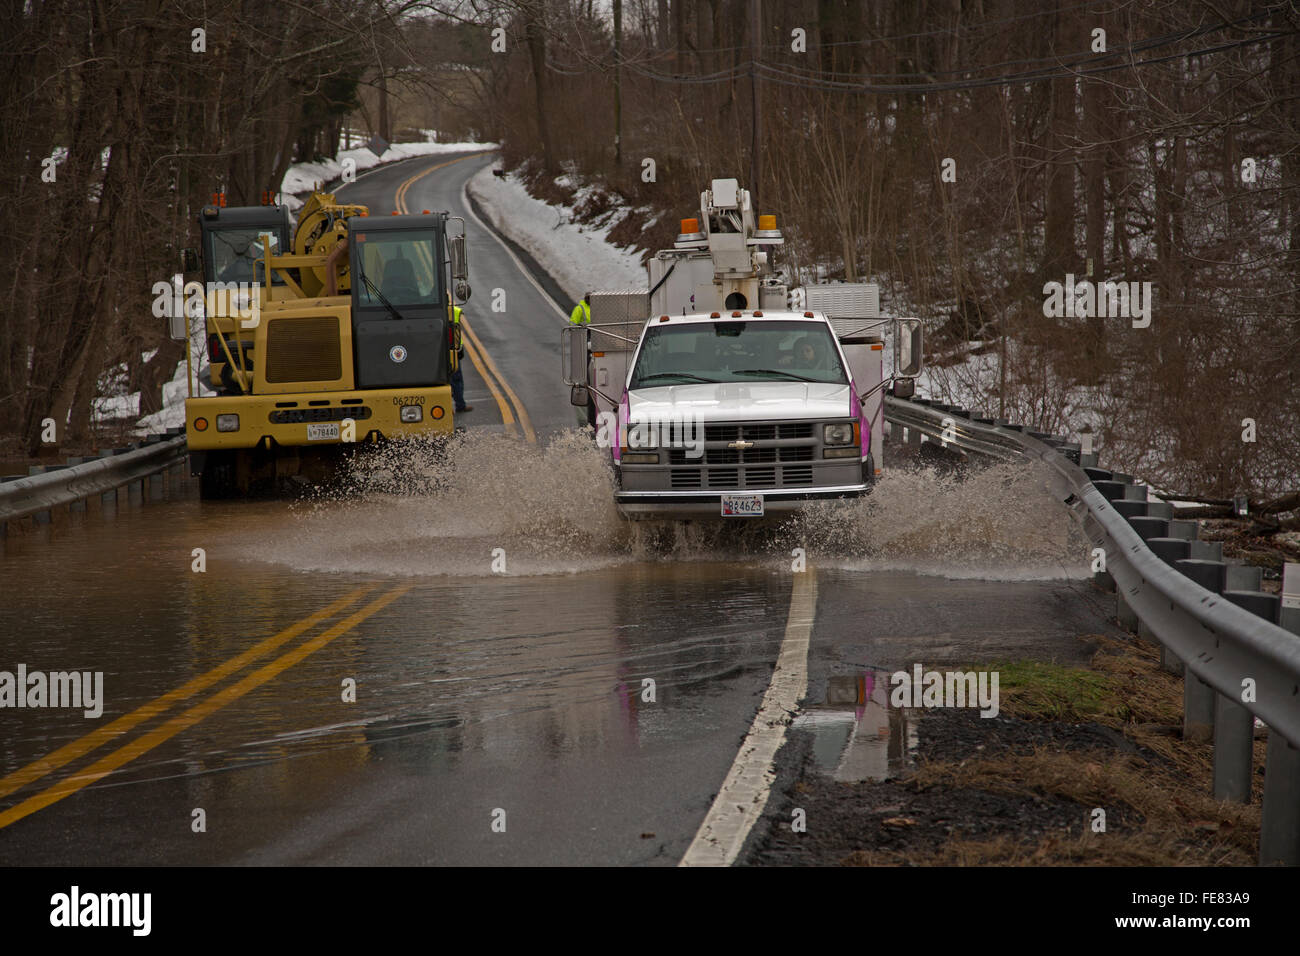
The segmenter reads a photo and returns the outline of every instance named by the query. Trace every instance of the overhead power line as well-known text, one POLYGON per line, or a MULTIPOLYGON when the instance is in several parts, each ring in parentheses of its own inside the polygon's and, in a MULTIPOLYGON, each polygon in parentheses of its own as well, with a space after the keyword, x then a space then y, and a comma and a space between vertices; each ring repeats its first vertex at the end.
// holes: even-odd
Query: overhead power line
MULTIPOLYGON (((703 85, 733 81, 757 73, 765 80, 782 85, 827 91, 867 94, 915 94, 985 88, 1107 73, 1153 65, 1185 57, 1203 56, 1292 36, 1290 32, 1276 32, 1197 49, 1138 59, 1135 55, 1149 52, 1205 35, 1254 23, 1276 11, 1263 11, 1232 21, 1204 25, 1186 30, 1145 39, 1115 50, 1097 54, 1081 53, 1064 60, 1058 57, 1026 61, 1020 63, 1052 63, 1047 67, 988 77, 975 76, 960 80, 934 81, 934 75, 965 73, 1019 63, 999 64, 946 71, 862 75, 803 70, 766 61, 744 61, 724 69, 705 74, 662 73, 625 59, 622 67, 631 73, 656 82, 679 85, 703 85), (918 79, 925 82, 879 83, 876 79, 918 79)), ((570 76, 589 75, 584 71, 567 70, 547 64, 554 72, 570 76)))

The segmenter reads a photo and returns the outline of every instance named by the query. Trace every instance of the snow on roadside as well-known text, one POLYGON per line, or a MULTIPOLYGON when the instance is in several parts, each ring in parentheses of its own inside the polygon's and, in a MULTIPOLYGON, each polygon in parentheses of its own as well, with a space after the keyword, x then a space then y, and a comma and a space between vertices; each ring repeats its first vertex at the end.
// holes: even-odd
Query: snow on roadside
MULTIPOLYGON (((137 430, 142 434, 159 433, 169 428, 185 426, 184 402, 188 395, 186 380, 186 364, 183 358, 179 363, 172 380, 163 385, 163 407, 160 411, 141 418, 137 424, 137 430)), ((197 370, 198 386, 197 397, 215 396, 216 392, 207 386, 208 366, 205 356, 197 370)))
POLYGON ((601 226, 576 224, 570 221, 571 208, 552 206, 531 196, 515 174, 497 178, 489 165, 469 180, 467 188, 492 225, 528 252, 548 274, 552 276, 571 301, 561 304, 566 312, 587 292, 593 290, 642 290, 647 288, 647 273, 636 250, 612 246, 607 238, 612 223, 601 226))

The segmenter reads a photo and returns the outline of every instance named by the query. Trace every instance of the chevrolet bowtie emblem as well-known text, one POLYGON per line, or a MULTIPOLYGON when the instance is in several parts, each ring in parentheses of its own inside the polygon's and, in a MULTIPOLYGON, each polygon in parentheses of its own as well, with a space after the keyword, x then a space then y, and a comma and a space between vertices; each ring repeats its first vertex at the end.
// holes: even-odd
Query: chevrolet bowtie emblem
POLYGON ((755 443, 742 440, 738 440, 730 443, 726 446, 730 449, 742 451, 754 447, 755 443))

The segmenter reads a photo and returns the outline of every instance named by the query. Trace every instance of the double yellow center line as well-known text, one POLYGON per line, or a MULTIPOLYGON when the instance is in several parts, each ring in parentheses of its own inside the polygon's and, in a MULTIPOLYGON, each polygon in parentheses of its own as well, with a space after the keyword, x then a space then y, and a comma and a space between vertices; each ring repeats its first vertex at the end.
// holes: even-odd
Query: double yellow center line
MULTIPOLYGON (((517 436, 516 418, 527 442, 536 444, 536 433, 525 406, 511 387, 466 319, 462 316, 461 325, 466 337, 465 346, 468 357, 487 385, 500 410, 507 435, 517 436)), ((398 186, 395 197, 396 212, 409 214, 406 198, 410 188, 415 182, 437 170, 456 163, 483 155, 479 153, 466 156, 431 166, 408 178, 398 186)), ((420 253, 432 271, 436 266, 431 260, 431 251, 421 246, 420 253)))
MULTIPOLYGON (((72 794, 101 779, 265 683, 354 628, 405 594, 411 588, 404 586, 393 588, 326 630, 289 651, 89 765, 0 813, 1 829, 72 794)), ((127 734, 138 725, 160 715, 358 602, 374 589, 373 585, 355 590, 177 688, 0 779, 0 799, 7 796, 96 749, 127 734)))

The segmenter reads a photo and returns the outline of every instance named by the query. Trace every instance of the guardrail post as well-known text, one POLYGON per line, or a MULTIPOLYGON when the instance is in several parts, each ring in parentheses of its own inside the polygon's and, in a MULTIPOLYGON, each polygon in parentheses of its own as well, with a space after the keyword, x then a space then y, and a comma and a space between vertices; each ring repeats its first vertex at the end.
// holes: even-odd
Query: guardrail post
POLYGON ((1293 633, 1300 634, 1300 564, 1288 562, 1284 565, 1281 604, 1279 614, 1279 625, 1293 633))
POLYGON ((1262 576, 1262 569, 1255 566, 1236 564, 1227 564, 1224 591, 1230 591, 1257 592, 1261 590, 1262 576))
POLYGON ((1127 631, 1136 633, 1139 625, 1138 617, 1125 599, 1122 591, 1116 590, 1116 615, 1119 626, 1127 631))
MULTIPOLYGON (((1214 773, 1214 795, 1216 799, 1245 803, 1250 802, 1253 751, 1254 717, 1240 701, 1223 695, 1218 695, 1216 699, 1214 773)), ((1222 591, 1224 598, 1252 613, 1271 621, 1276 619, 1277 599, 1275 595, 1244 591, 1222 591)), ((1227 566, 1223 580, 1227 580, 1227 566)))
POLYGON ((154 501, 162 500, 165 496, 165 476, 160 473, 155 473, 149 476, 149 500, 154 501))
POLYGON ((1215 722, 1216 696, 1212 687, 1201 680, 1195 673, 1185 670, 1184 675, 1183 701, 1184 705, 1183 726, 1183 740, 1205 743, 1213 738, 1215 722))
POLYGON ((1215 707, 1213 785, 1214 799, 1243 803, 1250 803, 1254 719, 1250 712, 1241 704, 1221 694, 1216 694, 1215 707))
POLYGON ((919 452, 922 439, 922 434, 919 430, 911 428, 906 428, 907 433, 906 442, 909 449, 915 452, 919 452))
POLYGON ((1192 559, 1218 562, 1223 563, 1222 541, 1215 541, 1192 540, 1190 554, 1192 559))
MULTIPOLYGON (((1217 695, 1213 689, 1184 667, 1184 695, 1183 739, 1203 742, 1213 738, 1215 725, 1217 695)), ((1221 592, 1226 575, 1226 566, 1220 562, 1191 558, 1176 559, 1171 562, 1176 570, 1213 593, 1221 592)), ((1185 540, 1184 545, 1188 553, 1193 553, 1195 541, 1185 540)), ((1167 547, 1161 544, 1162 551, 1167 547)))
MULTIPOLYGON (((1190 554, 1190 542, 1179 538, 1169 536, 1171 521, 1159 518, 1134 518, 1130 522, 1144 539, 1149 549, 1166 563, 1177 569, 1176 562, 1187 559, 1190 554), (1146 537, 1149 532, 1152 536, 1146 537)), ((1161 667, 1169 672, 1186 676, 1185 666, 1178 656, 1161 642, 1161 667)), ((1148 627, 1144 623, 1140 630, 1140 634, 1154 638, 1148 627)), ((1212 725, 1212 698, 1210 699, 1211 717, 1205 723, 1207 727, 1212 725)), ((1186 689, 1185 692, 1185 710, 1184 733, 1186 736, 1186 689)))
MULTIPOLYGON (((87 508, 87 499, 77 499, 68 503, 69 512, 85 512, 87 508)), ((66 465, 73 466, 89 461, 94 460, 95 456, 71 456, 66 459, 66 465)))
POLYGON ((1281 864, 1291 866, 1300 865, 1300 749, 1290 743, 1278 732, 1270 728, 1267 749, 1260 840, 1260 865, 1281 864))

